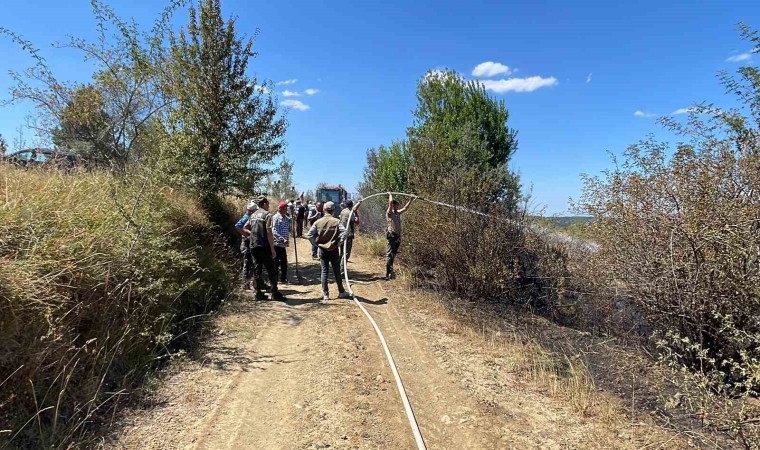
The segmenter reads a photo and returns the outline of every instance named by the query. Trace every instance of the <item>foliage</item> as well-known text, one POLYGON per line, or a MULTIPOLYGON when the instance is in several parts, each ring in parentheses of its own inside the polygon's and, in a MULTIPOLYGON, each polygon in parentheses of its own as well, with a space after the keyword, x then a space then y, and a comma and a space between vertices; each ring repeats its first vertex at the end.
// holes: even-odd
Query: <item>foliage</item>
POLYGON ((439 181, 450 178, 454 172, 472 194, 472 198, 483 197, 486 205, 497 204, 514 211, 519 201, 519 183, 515 174, 509 171, 508 164, 517 147, 516 131, 509 128, 507 123, 509 114, 504 101, 498 101, 489 96, 479 83, 465 80, 453 71, 439 72, 430 72, 418 82, 417 93, 418 104, 414 113, 415 123, 407 131, 411 162, 409 175, 410 183, 417 193, 434 197, 446 188, 439 189, 439 181))
MULTIPOLYGON (((629 147, 615 167, 599 177, 585 177, 585 189, 577 209, 598 218, 590 227, 592 239, 599 244, 599 250, 589 261, 590 272, 604 291, 634 307, 651 330, 658 346, 669 361, 690 369, 701 381, 702 387, 727 396, 757 396, 760 392, 760 191, 760 69, 747 65, 739 69, 737 78, 721 72, 720 78, 729 93, 736 95, 740 107, 727 110, 703 103, 692 108, 685 125, 671 118, 661 119, 662 124, 685 138, 673 150, 665 143, 650 138, 629 147)), ((746 434, 752 425, 746 410, 734 407, 734 415, 723 417, 721 426, 738 427, 746 434)), ((741 24, 742 35, 760 51, 760 36, 741 24)))
POLYGON ((364 171, 363 179, 358 188, 360 195, 365 196, 380 192, 409 192, 411 189, 409 185, 408 174, 410 163, 410 157, 405 141, 395 141, 388 147, 380 145, 377 149, 372 148, 367 151, 367 166, 364 171))
POLYGON ((297 195, 294 184, 292 172, 294 163, 284 158, 283 159, 273 173, 266 176, 264 181, 263 192, 274 198, 285 200, 294 200, 297 195))
POLYGON ((126 179, 96 172, 64 174, 53 171, 22 170, 0 164, 4 205, 0 210, 0 355, 0 420, 10 432, 0 438, 18 447, 57 447, 81 440, 95 416, 114 407, 146 370, 155 365, 194 322, 191 317, 210 311, 229 290, 230 278, 217 256, 218 239, 197 200, 153 184, 143 172, 131 172, 126 179))
POLYGON ((2 154, 6 153, 8 149, 7 144, 7 143, 1 133, 0 136, 0 154, 2 154))
POLYGON ((98 37, 94 43, 73 36, 57 47, 77 49, 87 62, 94 64, 96 69, 91 83, 84 85, 59 81, 34 45, 15 32, 0 27, 0 34, 9 37, 32 57, 34 64, 23 74, 11 70, 10 75, 15 84, 10 89, 11 99, 4 104, 20 101, 30 101, 38 111, 33 126, 39 138, 52 138, 55 143, 96 159, 96 163, 107 164, 123 171, 128 163, 136 158, 136 146, 146 123, 161 113, 166 101, 157 82, 160 53, 172 13, 177 5, 173 2, 166 8, 149 32, 140 32, 135 23, 122 21, 110 7, 97 0, 93 0, 92 5, 98 37))
POLYGON ((170 171, 180 182, 196 189, 204 196, 236 189, 249 193, 256 180, 264 174, 260 165, 271 162, 284 148, 283 138, 287 123, 284 117, 279 117, 275 101, 265 84, 259 86, 255 77, 249 78, 246 73, 251 59, 257 55, 253 52, 253 39, 244 40, 238 36, 234 19, 222 20, 220 0, 203 0, 198 13, 192 6, 189 11, 189 24, 176 35, 170 32, 170 46, 163 87, 175 101, 168 115, 167 126, 171 144, 166 147, 170 171))

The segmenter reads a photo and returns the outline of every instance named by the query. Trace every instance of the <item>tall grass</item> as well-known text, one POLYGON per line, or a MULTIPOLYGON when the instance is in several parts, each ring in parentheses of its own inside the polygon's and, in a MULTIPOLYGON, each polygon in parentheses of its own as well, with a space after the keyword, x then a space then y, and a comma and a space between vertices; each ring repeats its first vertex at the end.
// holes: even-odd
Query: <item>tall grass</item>
POLYGON ((0 446, 29 447, 69 446, 83 440, 96 417, 115 407, 145 371, 156 364, 197 315, 208 310, 227 293, 230 283, 226 269, 216 256, 216 245, 221 245, 197 200, 154 184, 148 176, 139 172, 119 179, 100 173, 64 174, 52 171, 25 171, 0 164, 0 446))

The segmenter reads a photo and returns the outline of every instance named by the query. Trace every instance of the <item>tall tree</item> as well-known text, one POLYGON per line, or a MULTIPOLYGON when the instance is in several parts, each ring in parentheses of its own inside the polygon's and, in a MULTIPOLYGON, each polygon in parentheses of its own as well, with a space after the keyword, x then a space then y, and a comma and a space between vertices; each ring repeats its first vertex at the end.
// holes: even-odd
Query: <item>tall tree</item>
POLYGON ((418 104, 414 114, 414 125, 407 130, 412 167, 411 180, 414 188, 421 192, 436 193, 439 180, 457 178, 460 188, 464 182, 474 197, 484 198, 487 203, 499 203, 513 208, 516 204, 519 196, 519 183, 515 174, 509 171, 508 164, 517 148, 516 131, 508 127, 509 113, 503 100, 498 101, 488 95, 482 85, 473 81, 466 81, 454 71, 431 72, 419 81, 417 91, 418 104))
POLYGON ((389 191, 406 192, 410 190, 408 175, 410 163, 410 157, 405 141, 395 141, 387 147, 381 145, 376 149, 367 150, 367 166, 364 171, 363 179, 358 188, 360 195, 365 196, 378 192, 389 191))
POLYGON ((254 40, 238 37, 234 19, 223 20, 219 0, 203 0, 198 13, 192 6, 189 11, 189 25, 177 34, 170 34, 170 50, 166 73, 166 89, 176 101, 169 117, 171 134, 177 138, 168 151, 173 152, 173 171, 205 196, 236 189, 247 190, 266 171, 261 167, 282 153, 285 144, 283 138, 287 124, 286 119, 279 115, 275 100, 266 85, 258 85, 256 77, 247 76, 250 61, 257 55, 252 51, 254 40))

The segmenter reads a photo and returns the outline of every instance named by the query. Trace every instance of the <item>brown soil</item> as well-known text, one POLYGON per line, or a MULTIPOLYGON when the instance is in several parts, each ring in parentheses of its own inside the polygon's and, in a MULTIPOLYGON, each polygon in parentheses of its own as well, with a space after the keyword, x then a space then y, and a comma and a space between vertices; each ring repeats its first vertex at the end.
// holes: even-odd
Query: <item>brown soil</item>
MULTIPOLYGON (((372 327, 352 300, 321 301, 317 263, 308 259, 308 242, 299 239, 300 277, 291 272, 291 284, 281 287, 288 300, 256 302, 251 297, 230 307, 216 321, 213 336, 204 346, 203 357, 174 366, 154 395, 154 407, 129 410, 119 427, 106 440, 105 448, 164 449, 249 448, 253 449, 350 448, 415 448, 414 441, 389 367, 372 327)), ((403 283, 380 281, 381 260, 354 256, 349 266, 355 293, 375 318, 390 346, 427 445, 431 449, 562 448, 685 448, 689 443, 640 415, 630 414, 612 395, 594 390, 580 397, 547 388, 551 385, 526 379, 523 373, 511 369, 510 360, 515 350, 493 337, 489 339, 403 287, 403 283), (598 407, 579 407, 578 398, 598 407)), ((331 284, 333 297, 338 290, 331 284)))

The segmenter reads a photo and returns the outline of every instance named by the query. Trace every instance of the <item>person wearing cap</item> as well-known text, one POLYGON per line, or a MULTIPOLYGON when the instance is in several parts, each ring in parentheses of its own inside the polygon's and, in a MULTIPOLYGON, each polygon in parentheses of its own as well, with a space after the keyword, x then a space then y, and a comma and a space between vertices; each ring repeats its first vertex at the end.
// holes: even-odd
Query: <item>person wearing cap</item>
POLYGON ((339 260, 340 256, 338 248, 345 237, 345 229, 338 218, 332 217, 335 207, 334 202, 326 202, 324 206, 325 215, 314 223, 307 235, 311 242, 319 248, 319 257, 321 268, 321 281, 323 293, 323 300, 329 300, 328 276, 329 266, 331 265, 338 289, 339 293, 338 298, 348 298, 349 294, 344 289, 340 275, 340 264, 339 260))
MULTIPOLYGON (((312 228, 316 221, 324 217, 323 204, 321 201, 317 201, 314 211, 313 210, 307 219, 312 228)), ((312 258, 317 260, 317 254, 318 246, 313 244, 312 244, 312 258)))
POLYGON ((302 237, 303 233, 304 222, 306 217, 306 208, 302 204, 301 200, 297 200, 295 208, 296 232, 296 237, 302 237))
POLYGON ((256 211, 258 207, 254 199, 247 204, 246 212, 235 225, 236 229, 241 236, 240 252, 243 259, 242 269, 243 289, 247 290, 250 289, 251 283, 251 278, 253 271, 253 263, 250 248, 250 238, 249 240, 250 231, 243 228, 249 219, 251 214, 256 211))
POLYGON ((278 212, 274 215, 272 225, 272 230, 274 241, 274 246, 276 254, 275 259, 275 264, 278 269, 279 279, 279 283, 287 283, 287 253, 286 249, 289 245, 289 237, 291 224, 292 220, 288 213, 288 204, 281 200, 278 205, 278 212))
POLYGON ((398 202, 393 199, 393 195, 389 192, 389 199, 388 208, 386 212, 387 229, 386 234, 387 241, 386 252, 386 271, 385 280, 390 280, 395 277, 395 273, 393 269, 393 265, 401 243, 401 214, 407 211, 415 197, 411 197, 402 209, 398 209, 398 202))
POLYGON ((354 206, 353 201, 349 200, 346 203, 339 216, 340 223, 347 230, 345 244, 340 246, 341 276, 345 273, 344 261, 346 264, 351 256, 353 240, 355 236, 355 228, 359 221, 359 216, 358 211, 361 201, 360 201, 354 206), (344 247, 345 249, 345 259, 343 255, 344 247), (351 219, 351 223, 349 223, 349 216, 351 219))
POLYGON ((259 208, 250 217, 244 228, 249 230, 251 253, 253 261, 253 272, 256 290, 256 300, 262 300, 266 298, 265 292, 266 286, 263 281, 263 270, 266 269, 271 286, 272 299, 283 299, 282 294, 278 291, 277 280, 277 270, 274 262, 276 255, 273 232, 273 215, 268 211, 269 201, 264 195, 257 197, 256 202, 259 208))

